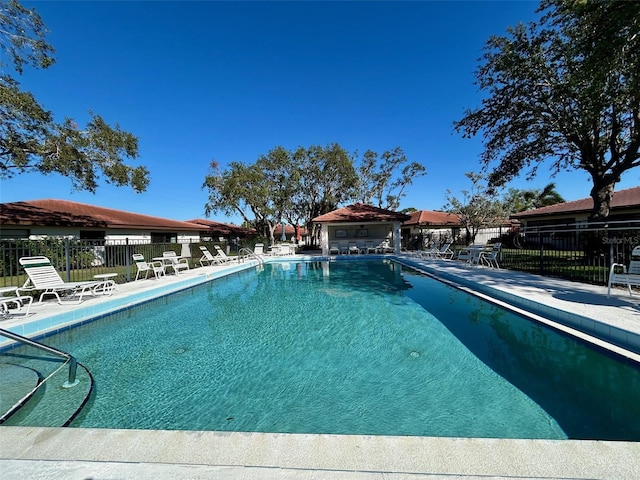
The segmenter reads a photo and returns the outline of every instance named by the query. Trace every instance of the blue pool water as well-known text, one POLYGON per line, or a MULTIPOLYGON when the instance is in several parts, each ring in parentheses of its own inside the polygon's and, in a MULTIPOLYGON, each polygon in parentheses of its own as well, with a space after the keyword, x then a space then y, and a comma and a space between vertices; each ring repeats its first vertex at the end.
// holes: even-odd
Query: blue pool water
POLYGON ((121 312, 46 339, 47 343, 74 354, 92 373, 96 382, 95 395, 72 427, 252 431, 275 432, 562 439, 567 437, 640 440, 640 374, 637 368, 615 360, 580 343, 393 262, 385 261, 269 263, 260 271, 246 271, 121 312))

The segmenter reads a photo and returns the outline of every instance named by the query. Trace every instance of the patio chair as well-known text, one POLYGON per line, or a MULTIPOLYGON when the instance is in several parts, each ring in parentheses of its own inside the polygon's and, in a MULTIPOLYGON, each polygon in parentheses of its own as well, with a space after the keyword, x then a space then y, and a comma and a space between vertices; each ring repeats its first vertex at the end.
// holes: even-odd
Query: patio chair
POLYGON ((44 256, 20 257, 19 262, 23 267, 28 278, 22 287, 16 289, 16 294, 21 297, 20 292, 25 291, 42 291, 39 301, 41 304, 45 296, 55 296, 59 304, 69 303, 80 303, 86 292, 95 296, 98 292, 111 295, 115 289, 115 282, 111 279, 105 280, 78 282, 65 282, 60 276, 47 257, 44 256), (78 296, 77 301, 72 301, 68 300, 63 302, 60 296, 61 293, 70 296, 78 296))
POLYGON ((356 255, 360 253, 360 250, 355 241, 352 241, 348 243, 348 253, 351 254, 356 254, 356 255))
POLYGON ((632 252, 628 270, 624 264, 614 263, 611 265, 608 284, 608 291, 607 296, 610 296, 611 292, 611 285, 618 284, 627 285, 630 297, 632 293, 631 285, 640 286, 640 246, 636 246, 632 252), (622 272, 618 272, 621 268, 622 272))
POLYGON ((163 251, 163 256, 165 264, 165 268, 169 267, 173 269, 177 276, 181 270, 189 270, 189 264, 187 258, 181 258, 177 256, 176 252, 172 251, 163 251))
POLYGON ((231 257, 227 256, 225 252, 223 251, 219 245, 214 245, 215 250, 216 248, 217 254, 215 257, 219 263, 224 263, 231 262, 233 259, 231 257))
POLYGON ((202 253, 202 256, 199 261, 200 265, 204 268, 205 264, 210 266, 216 264, 220 263, 219 262, 211 253, 207 248, 206 246, 201 246, 199 247, 202 253))
POLYGON ((337 242, 330 242, 329 247, 329 255, 338 255, 341 253, 340 250, 339 246, 337 242))
POLYGON ((286 256, 287 255, 294 255, 293 248, 290 244, 285 242, 278 245, 278 255, 286 256))
POLYGON ((254 249, 253 251, 254 255, 260 256, 265 255, 264 244, 262 243, 257 243, 256 245, 255 243, 254 249))
POLYGON ((451 249, 452 242, 445 242, 447 243, 443 244, 437 252, 436 255, 438 258, 447 259, 451 259, 454 257, 454 253, 451 249))
POLYGON ((377 250, 373 242, 371 241, 366 241, 365 244, 366 253, 377 253, 377 250))
POLYGON ((424 250, 419 250, 417 253, 419 257, 424 258, 433 259, 431 258, 436 258, 439 256, 440 248, 440 243, 441 242, 437 241, 431 245, 431 247, 424 250))
POLYGON ((17 315, 28 316, 31 305, 33 301, 33 297, 29 296, 22 296, 16 292, 17 290, 16 286, 11 288, 16 288, 11 296, 7 297, 0 297, 0 316, 7 318, 11 315, 19 316, 17 315), (12 306, 15 308, 10 308, 12 306))
POLYGON ((345 255, 349 253, 349 247, 347 242, 338 242, 338 246, 340 253, 341 254, 345 254, 345 255))
POLYGON ((465 247, 458 251, 457 259, 473 265, 479 264, 480 260, 481 253, 485 250, 485 246, 480 244, 474 244, 469 246, 465 247))
POLYGON ((494 244, 490 250, 488 249, 482 250, 479 255, 479 259, 480 263, 483 263, 490 267, 500 268, 498 261, 500 255, 501 249, 501 242, 499 242, 494 244))
POLYGON ((160 277, 165 275, 165 266, 162 262, 158 261, 147 262, 142 254, 133 254, 132 257, 137 268, 136 275, 134 281, 137 281, 141 273, 144 272, 145 276, 144 277, 146 280, 149 272, 153 272, 156 279, 160 277))
POLYGON ((384 240, 375 248, 381 253, 392 253, 395 251, 394 250, 390 245, 388 240, 384 240))

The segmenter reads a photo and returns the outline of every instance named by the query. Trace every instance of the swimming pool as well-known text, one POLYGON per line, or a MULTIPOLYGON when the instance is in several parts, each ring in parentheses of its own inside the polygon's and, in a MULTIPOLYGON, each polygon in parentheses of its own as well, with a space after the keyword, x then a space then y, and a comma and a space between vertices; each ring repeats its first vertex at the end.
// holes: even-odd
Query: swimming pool
POLYGON ((261 272, 246 271, 154 301, 48 338, 46 343, 73 353, 95 375, 96 389, 89 405, 72 425, 80 427, 242 431, 521 438, 599 438, 636 440, 640 438, 639 371, 557 333, 391 261, 361 261, 346 262, 295 262, 265 265, 261 272))

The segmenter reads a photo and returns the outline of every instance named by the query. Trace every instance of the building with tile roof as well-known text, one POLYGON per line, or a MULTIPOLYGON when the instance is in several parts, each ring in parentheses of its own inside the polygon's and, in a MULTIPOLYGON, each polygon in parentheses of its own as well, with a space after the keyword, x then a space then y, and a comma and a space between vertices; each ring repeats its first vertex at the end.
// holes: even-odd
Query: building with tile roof
MULTIPOLYGON (((186 222, 201 225, 207 228, 210 235, 211 239, 216 240, 222 237, 226 239, 238 237, 241 238, 246 238, 256 236, 256 230, 252 228, 247 228, 231 224, 203 219, 191 219, 186 222)), ((206 240, 203 237, 202 240, 206 240)))
MULTIPOLYGON (((593 208, 593 201, 591 197, 552 205, 513 214, 510 218, 515 219, 527 226, 560 225, 586 223, 593 208)), ((610 208, 610 214, 607 221, 623 221, 640 220, 640 186, 614 192, 610 208)))
POLYGON ((320 243, 323 254, 328 256, 330 243, 343 244, 354 243, 363 245, 369 242, 377 246, 386 242, 396 253, 400 253, 401 241, 401 223, 411 219, 408 215, 359 203, 355 203, 314 218, 312 223, 320 226, 320 243))
POLYGON ((428 247, 435 243, 443 243, 445 240, 458 238, 463 225, 459 217, 455 214, 439 211, 420 210, 409 213, 410 219, 402 223, 402 230, 403 246, 410 250, 417 250, 428 247))
POLYGON ((0 238, 8 238, 39 239, 49 237, 65 237, 86 240, 104 240, 106 244, 122 242, 126 240, 137 243, 187 243, 200 241, 201 232, 209 230, 201 225, 140 214, 64 200, 47 199, 0 204, 0 238))

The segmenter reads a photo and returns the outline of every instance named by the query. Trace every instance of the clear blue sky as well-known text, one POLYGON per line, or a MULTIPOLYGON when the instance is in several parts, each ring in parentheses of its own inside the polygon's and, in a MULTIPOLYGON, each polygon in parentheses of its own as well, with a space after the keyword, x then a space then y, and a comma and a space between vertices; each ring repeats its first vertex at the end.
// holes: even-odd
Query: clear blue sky
MULTIPOLYGON (((482 47, 491 34, 503 35, 509 25, 535 20, 536 1, 359 2, 123 2, 22 1, 25 6, 36 8, 51 32, 47 40, 56 48, 57 64, 46 70, 27 70, 19 81, 60 121, 69 116, 83 126, 90 110, 139 137, 140 158, 128 163, 145 165, 151 171, 151 183, 146 193, 135 194, 130 188, 101 185, 96 194, 73 191, 69 180, 59 176, 22 175, 2 183, 0 195, 2 202, 50 198, 64 199, 181 220, 203 217, 207 194, 201 187, 212 159, 223 165, 235 160, 250 163, 280 144, 288 149, 337 142, 349 152, 378 151, 401 147, 410 160, 424 164, 428 173, 411 187, 400 208, 443 209, 447 188, 457 196, 471 185, 463 173, 480 169, 481 138, 465 140, 453 131, 452 124, 463 116, 465 108, 477 108, 481 97, 473 82, 482 47)), ((555 178, 558 190, 568 201, 589 196, 590 181, 584 172, 575 172, 555 178)), ((541 188, 551 181, 547 168, 531 183, 521 179, 508 185, 515 188, 541 188)), ((617 190, 640 184, 637 171, 624 176, 617 190)), ((211 216, 214 220, 239 222, 239 217, 211 216)))

